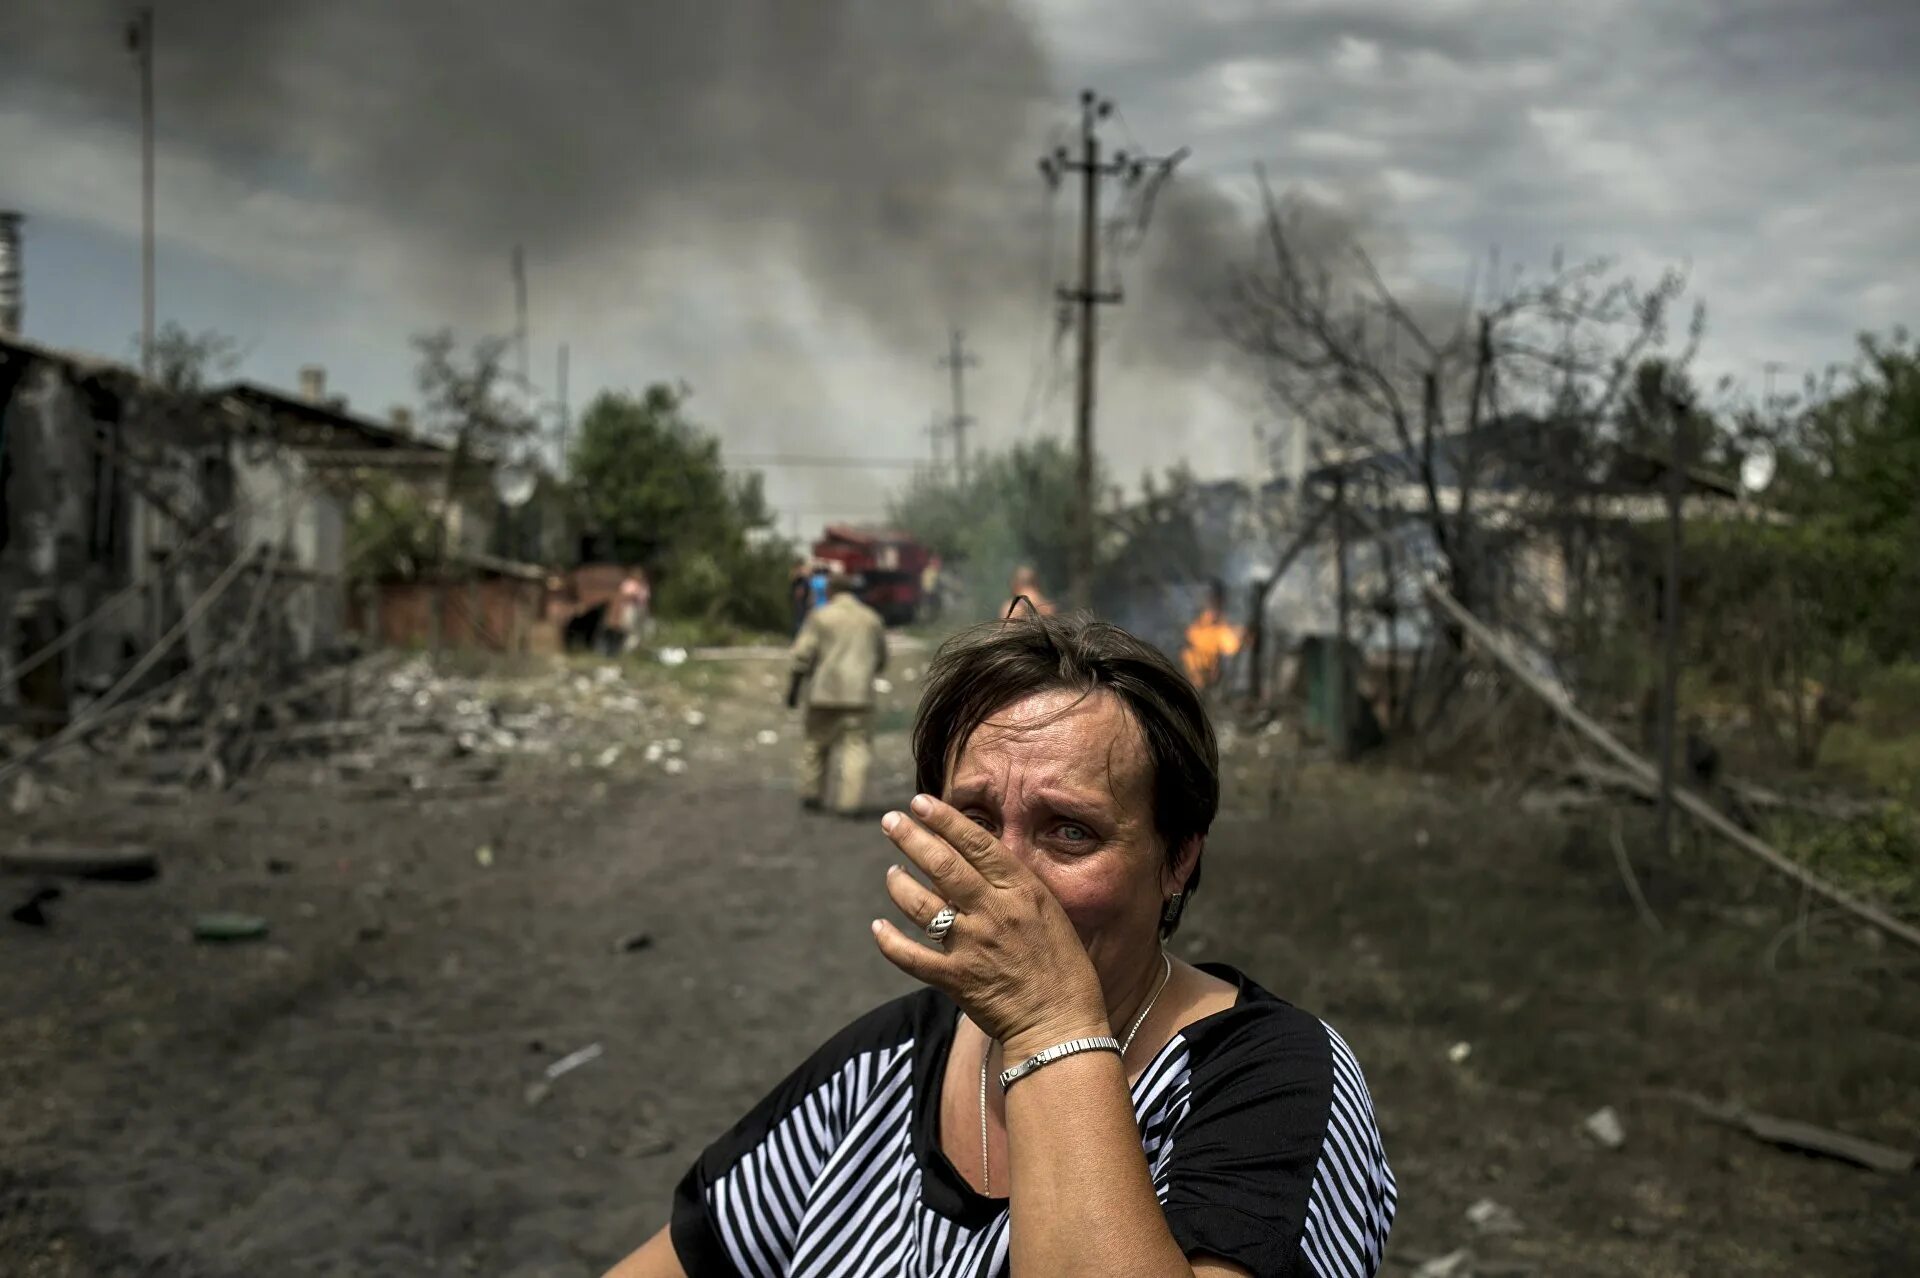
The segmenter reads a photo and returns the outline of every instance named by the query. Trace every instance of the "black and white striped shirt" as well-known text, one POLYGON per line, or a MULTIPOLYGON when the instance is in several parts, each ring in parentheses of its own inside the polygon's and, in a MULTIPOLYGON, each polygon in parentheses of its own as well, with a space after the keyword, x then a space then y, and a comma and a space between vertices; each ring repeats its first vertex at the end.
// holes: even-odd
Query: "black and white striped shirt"
MULTIPOLYGON (((948 1278, 995 1278, 1008 1272, 1008 1200, 984 1198, 969 1186, 938 1146, 939 1094, 959 1009, 943 995, 928 989, 883 1006, 835 1035, 704 1153, 679 1184, 671 1226, 675 1250, 691 1278, 713 1275, 948 1278)), ((1239 986, 1237 1006, 1188 1025, 1159 1052, 1130 1089, 1147 1162, 1172 1234, 1188 1255, 1207 1253, 1239 1263, 1258 1277, 1365 1278, 1378 1272, 1397 1197, 1361 1072, 1347 1046, 1331 1028, 1258 987, 1235 969, 1209 963, 1204 969, 1239 986)))

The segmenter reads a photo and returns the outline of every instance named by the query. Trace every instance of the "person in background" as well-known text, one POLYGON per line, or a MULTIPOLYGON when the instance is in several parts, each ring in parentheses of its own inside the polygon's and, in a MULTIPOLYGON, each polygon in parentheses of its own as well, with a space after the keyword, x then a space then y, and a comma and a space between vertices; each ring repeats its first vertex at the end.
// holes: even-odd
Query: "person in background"
POLYGON ((1051 616, 1057 609, 1041 588, 1037 573, 1031 566, 1022 565, 1015 570, 1010 582, 1009 597, 1004 607, 1000 610, 1002 616, 1013 616, 1017 608, 1023 614, 1029 604, 1034 615, 1051 616), (1018 603, 1023 595, 1026 601, 1025 605, 1018 603))
POLYGON ((810 610, 816 610, 826 605, 830 600, 831 591, 830 584, 834 570, 824 563, 816 563, 809 574, 810 610))
POLYGON ((942 561, 939 555, 930 555, 921 572, 921 595, 920 618, 928 621, 937 620, 942 611, 941 582, 942 561))
POLYGON ((789 597, 791 620, 791 636, 797 637, 812 607, 811 569, 808 560, 797 561, 792 572, 789 590, 789 597))
POLYGON ((617 604, 620 628, 623 633, 622 652, 631 653, 641 645, 651 633, 651 586, 643 569, 637 569, 621 582, 617 604))
POLYGON ((1183 665, 1189 678, 1202 693, 1210 691, 1221 681, 1224 660, 1237 654, 1243 642, 1242 629, 1226 622, 1225 589, 1223 583, 1216 579, 1209 582, 1203 609, 1187 628, 1185 649, 1182 654, 1183 665))
POLYGON ((797 707, 805 693, 805 713, 797 782, 803 806, 816 811, 825 804, 841 815, 858 815, 870 755, 875 679, 886 663, 885 625, 879 614, 856 597, 852 578, 837 570, 829 576, 830 600, 807 617, 792 648, 793 666, 787 701, 789 708, 797 707))

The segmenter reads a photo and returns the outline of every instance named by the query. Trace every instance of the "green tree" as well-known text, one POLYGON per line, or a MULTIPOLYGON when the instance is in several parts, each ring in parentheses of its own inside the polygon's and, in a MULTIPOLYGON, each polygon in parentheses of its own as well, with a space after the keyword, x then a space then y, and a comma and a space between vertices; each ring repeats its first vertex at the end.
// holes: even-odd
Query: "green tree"
POLYGON ((1059 602, 1065 599, 1074 495, 1074 457, 1055 440, 1045 439, 979 457, 964 485, 944 474, 920 473, 890 508, 890 522, 943 556, 949 571, 956 573, 977 611, 1003 599, 1012 571, 1023 564, 1035 568, 1045 589, 1059 602))
POLYGON ((607 392, 596 397, 585 412, 569 463, 582 523, 614 560, 641 565, 660 583, 656 597, 661 614, 760 629, 785 628, 790 549, 771 534, 772 521, 758 475, 732 476, 721 463, 718 441, 699 429, 686 415, 687 389, 655 384, 640 395, 607 392))
POLYGON ((514 463, 537 433, 538 423, 521 396, 512 390, 503 364, 507 343, 503 338, 482 338, 463 356, 452 330, 444 329, 416 337, 416 383, 422 397, 424 434, 448 444, 447 460, 432 516, 432 538, 427 563, 436 581, 432 626, 432 650, 439 653, 449 616, 456 536, 472 549, 484 543, 485 519, 473 520, 481 527, 470 527, 466 516, 491 508, 488 480, 492 467, 514 463))
POLYGON ((1745 684, 1757 721, 1768 728, 1787 718, 1796 759, 1814 763, 1829 717, 1855 695, 1876 666, 1920 659, 1920 417, 1920 349, 1898 331, 1890 338, 1862 337, 1860 359, 1850 371, 1833 373, 1779 433, 1780 477, 1766 499, 1772 518, 1688 529, 1699 594, 1694 607, 1706 628, 1705 647, 1723 650, 1721 666, 1745 684))
POLYGON ((403 480, 375 472, 360 477, 352 490, 346 534, 346 567, 349 577, 361 581, 376 581, 389 578, 412 579, 424 574, 433 564, 440 532, 433 508, 418 490, 403 480))

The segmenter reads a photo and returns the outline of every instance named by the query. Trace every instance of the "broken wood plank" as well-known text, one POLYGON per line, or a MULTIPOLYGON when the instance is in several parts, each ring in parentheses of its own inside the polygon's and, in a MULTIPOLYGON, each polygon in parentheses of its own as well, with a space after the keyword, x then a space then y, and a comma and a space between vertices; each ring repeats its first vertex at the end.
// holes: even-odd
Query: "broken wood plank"
MULTIPOLYGON (((1432 578, 1423 583, 1424 591, 1437 608, 1456 621, 1472 640, 1525 687, 1566 720, 1568 724, 1620 764, 1641 794, 1658 795, 1658 771, 1574 703, 1564 690, 1546 680, 1509 649, 1505 641, 1432 578)), ((1920 929, 1902 921, 1807 869, 1741 828, 1695 792, 1676 785, 1673 794, 1676 805, 1741 849, 1813 892, 1898 939, 1920 949, 1920 929)))
POLYGON ((1694 1093, 1674 1092, 1668 1095, 1690 1106, 1709 1120, 1747 1132, 1756 1138, 1777 1146, 1821 1155, 1888 1174, 1903 1175, 1911 1172, 1919 1159, 1913 1151, 1898 1149, 1806 1122, 1763 1114, 1732 1101, 1721 1105, 1694 1093))
POLYGON ((18 848, 0 853, 0 872, 122 882, 141 882, 158 875, 158 856, 152 848, 139 845, 107 846, 78 846, 51 844, 18 848))

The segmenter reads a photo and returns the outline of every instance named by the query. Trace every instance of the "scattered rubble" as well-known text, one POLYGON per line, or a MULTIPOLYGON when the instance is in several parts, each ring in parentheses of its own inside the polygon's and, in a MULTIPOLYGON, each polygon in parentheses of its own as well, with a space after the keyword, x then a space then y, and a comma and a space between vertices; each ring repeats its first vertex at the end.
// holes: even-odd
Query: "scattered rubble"
POLYGON ((1610 1149, 1618 1149, 1625 1143, 1626 1135, 1623 1124, 1611 1106, 1605 1106, 1587 1116, 1583 1123, 1584 1130, 1599 1144, 1610 1149))
POLYGON ((1466 1218, 1478 1233, 1492 1235, 1523 1233, 1523 1228, 1516 1213, 1512 1209, 1489 1198, 1480 1198, 1467 1209, 1466 1218))
POLYGON ((142 845, 77 847, 65 844, 29 844, 0 852, 0 873, 29 874, 101 881, 140 882, 154 878, 158 873, 158 857, 154 850, 142 845))
POLYGON ((1448 1254, 1425 1261, 1414 1270, 1414 1278, 1470 1278, 1474 1273, 1473 1253, 1466 1249, 1460 1249, 1448 1254))
POLYGON ((266 919, 254 915, 225 912, 210 912, 195 916, 192 930, 194 939, 201 942, 226 943, 262 939, 268 935, 269 925, 266 919))
MULTIPOLYGON (((555 658, 547 670, 486 676, 454 673, 425 657, 385 652, 272 680, 216 660, 124 698, 102 718, 69 725, 70 739, 51 749, 28 743, 0 754, 0 809, 21 817, 102 794, 144 804, 172 803, 203 791, 252 792, 291 784, 329 789, 345 797, 451 800, 499 795, 505 775, 541 768, 681 776, 693 769, 755 760, 756 770, 785 765, 768 751, 788 740, 784 728, 768 727, 767 705, 741 716, 703 684, 661 679, 657 665, 555 658)), ((759 654, 758 649, 699 650, 667 648, 652 655, 665 666, 712 657, 723 671, 759 654)), ((749 670, 743 677, 770 688, 781 682, 773 672, 749 670)), ((767 659, 785 661, 785 649, 767 649, 767 659)), ((883 679, 876 685, 884 696, 897 686, 883 679)))
POLYGON ((525 1089, 524 1097, 528 1105, 539 1105, 550 1093, 553 1083, 566 1074, 600 1057, 604 1052, 603 1044, 596 1042, 555 1061, 546 1067, 542 1078, 533 1082, 525 1089))
POLYGON ((51 920, 45 912, 44 906, 60 898, 63 892, 58 887, 43 887, 34 891, 19 905, 9 912, 10 919, 23 925, 42 928, 49 926, 51 920))

